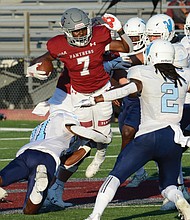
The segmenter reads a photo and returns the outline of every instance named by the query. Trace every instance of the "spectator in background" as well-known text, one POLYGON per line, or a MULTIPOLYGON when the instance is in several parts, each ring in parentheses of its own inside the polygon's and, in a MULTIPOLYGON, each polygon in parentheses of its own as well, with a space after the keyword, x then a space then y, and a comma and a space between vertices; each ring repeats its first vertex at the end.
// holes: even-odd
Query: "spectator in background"
POLYGON ((0 113, 0 120, 4 120, 2 121, 6 120, 6 116, 2 113, 0 113))
MULTIPOLYGON (((174 20, 175 24, 175 29, 178 30, 183 30, 185 22, 187 16, 190 11, 190 9, 183 7, 185 8, 178 8, 174 9, 170 8, 167 9, 166 14, 170 16, 174 20)), ((190 6, 190 0, 173 0, 167 5, 170 6, 190 6)))

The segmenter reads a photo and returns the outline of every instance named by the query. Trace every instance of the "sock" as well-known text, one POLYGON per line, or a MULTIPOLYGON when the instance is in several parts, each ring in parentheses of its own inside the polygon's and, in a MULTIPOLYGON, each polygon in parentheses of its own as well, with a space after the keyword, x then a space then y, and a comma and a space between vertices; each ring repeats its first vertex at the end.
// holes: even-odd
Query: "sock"
POLYGON ((120 184, 120 180, 116 177, 109 175, 104 182, 99 190, 96 200, 94 208, 92 214, 90 216, 93 218, 98 212, 100 215, 100 217, 107 206, 110 201, 112 201, 113 197, 114 197, 117 190, 120 184))
POLYGON ((102 150, 97 150, 95 157, 95 160, 98 161, 102 162, 102 159, 104 161, 106 153, 106 149, 100 149, 102 150))

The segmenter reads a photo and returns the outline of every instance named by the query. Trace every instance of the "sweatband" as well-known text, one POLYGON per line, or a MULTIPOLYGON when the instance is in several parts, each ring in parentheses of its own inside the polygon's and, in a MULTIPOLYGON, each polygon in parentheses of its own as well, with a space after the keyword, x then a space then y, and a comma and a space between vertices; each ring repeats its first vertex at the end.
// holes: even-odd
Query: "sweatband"
POLYGON ((111 101, 122 98, 130 94, 134 93, 138 91, 136 84, 133 82, 130 83, 122 87, 114 89, 107 91, 104 93, 102 95, 104 99, 104 101, 111 101))

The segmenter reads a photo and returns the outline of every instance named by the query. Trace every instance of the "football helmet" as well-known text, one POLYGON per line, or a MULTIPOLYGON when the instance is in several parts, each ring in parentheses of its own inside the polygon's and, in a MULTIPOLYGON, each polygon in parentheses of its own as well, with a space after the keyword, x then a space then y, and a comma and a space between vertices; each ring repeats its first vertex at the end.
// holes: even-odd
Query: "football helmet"
POLYGON ((92 35, 92 27, 91 20, 84 11, 81 10, 77 8, 73 8, 66 10, 63 14, 61 18, 61 22, 60 24, 64 33, 66 34, 67 40, 70 45, 76 46, 80 47, 85 46, 90 42, 92 35), (85 28, 87 29, 87 33, 85 36, 79 37, 74 37, 73 35, 73 31, 75 31, 85 28))
POLYGON ((190 12, 186 18, 186 21, 184 27, 184 32, 187 37, 190 38, 190 12))
POLYGON ((136 17, 132 18, 130 18, 125 24, 123 27, 123 29, 126 35, 128 35, 130 37, 137 37, 136 40, 132 40, 135 38, 131 38, 131 39, 133 43, 133 49, 135 52, 140 50, 145 47, 145 21, 143 19, 136 17))
POLYGON ((160 63, 170 63, 172 64, 174 60, 175 51, 173 46, 170 41, 159 39, 152 41, 147 47, 145 52, 146 56, 146 64, 149 65, 154 65, 160 63))
POLYGON ((145 33, 148 39, 149 36, 158 36, 163 40, 171 41, 173 38, 175 34, 175 25, 173 19, 169 16, 165 14, 157 14, 149 18, 149 19, 146 24, 145 33))
POLYGON ((175 44, 171 44, 174 46, 175 52, 174 62, 173 65, 177 67, 188 67, 188 53, 186 49, 182 44, 178 43, 173 43, 175 44))

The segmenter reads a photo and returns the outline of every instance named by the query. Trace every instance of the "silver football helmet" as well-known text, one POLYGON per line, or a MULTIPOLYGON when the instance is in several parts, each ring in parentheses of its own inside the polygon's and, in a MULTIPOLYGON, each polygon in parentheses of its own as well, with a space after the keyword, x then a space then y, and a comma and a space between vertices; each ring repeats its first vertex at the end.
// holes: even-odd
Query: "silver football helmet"
POLYGON ((145 47, 145 21, 142 19, 138 17, 133 17, 135 18, 130 18, 125 24, 123 27, 123 29, 126 35, 127 35, 132 38, 131 39, 133 43, 133 49, 135 52, 140 50, 145 47), (138 38, 136 40, 132 40, 136 38, 134 37, 138 38))
POLYGON ((90 42, 92 35, 92 26, 90 18, 89 18, 85 12, 77 8, 73 8, 66 10, 63 14, 61 18, 61 26, 63 31, 66 35, 68 43, 71 45, 80 47, 85 46, 90 42), (85 36, 79 37, 74 37, 73 35, 73 31, 75 31, 85 28, 87 29, 87 33, 85 36))
POLYGON ((173 19, 169 16, 165 14, 157 14, 153 16, 147 21, 146 26, 145 33, 147 37, 152 36, 159 36, 162 40, 166 40, 171 41, 173 38, 175 34, 175 25, 173 19))
POLYGON ((172 64, 174 60, 175 52, 174 46, 173 46, 171 42, 170 42, 166 40, 159 39, 152 41, 147 47, 145 52, 146 54, 146 61, 147 65, 154 65, 160 63, 168 63, 172 64))

